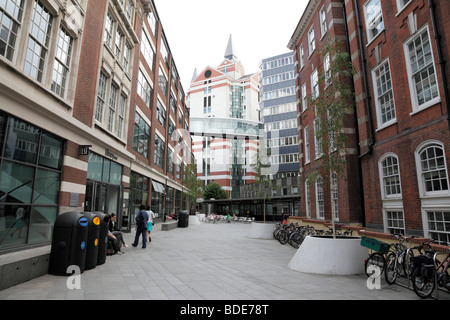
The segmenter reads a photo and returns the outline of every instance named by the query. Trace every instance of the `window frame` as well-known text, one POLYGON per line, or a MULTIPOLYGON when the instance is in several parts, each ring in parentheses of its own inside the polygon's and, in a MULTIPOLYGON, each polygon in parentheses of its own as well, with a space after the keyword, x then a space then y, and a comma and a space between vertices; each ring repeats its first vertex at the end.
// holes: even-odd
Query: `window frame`
POLYGON ((377 120, 378 130, 382 129, 391 125, 397 122, 397 112, 395 102, 395 97, 393 81, 392 75, 391 71, 389 58, 386 58, 375 67, 372 71, 372 78, 374 94, 375 106, 376 106, 377 120), (381 96, 379 94, 377 74, 383 67, 385 71, 384 75, 386 75, 386 64, 389 72, 391 86, 390 90, 385 90, 381 96), (392 99, 392 108, 389 112, 394 114, 393 118, 384 122, 383 121, 382 104, 381 106, 380 99, 385 96, 390 93, 388 92, 391 91, 392 99))

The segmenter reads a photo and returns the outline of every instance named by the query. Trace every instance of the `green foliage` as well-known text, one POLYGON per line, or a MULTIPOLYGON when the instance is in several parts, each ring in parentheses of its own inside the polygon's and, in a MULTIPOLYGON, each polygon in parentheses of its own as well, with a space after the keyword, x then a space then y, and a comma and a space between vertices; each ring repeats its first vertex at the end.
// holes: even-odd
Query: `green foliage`
POLYGON ((203 192, 203 198, 206 200, 213 198, 217 200, 220 199, 227 199, 228 195, 226 191, 222 189, 222 188, 218 183, 212 182, 206 186, 204 191, 203 192))

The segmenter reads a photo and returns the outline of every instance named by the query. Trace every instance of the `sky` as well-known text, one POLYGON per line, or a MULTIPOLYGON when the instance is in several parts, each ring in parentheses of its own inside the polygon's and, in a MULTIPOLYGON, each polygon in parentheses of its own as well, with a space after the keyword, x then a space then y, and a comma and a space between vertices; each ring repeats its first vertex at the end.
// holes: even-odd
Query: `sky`
POLYGON ((289 52, 287 45, 306 7, 308 0, 227 0, 154 0, 157 12, 159 16, 185 92, 187 93, 195 68, 200 73, 206 66, 217 67, 223 60, 230 34, 232 35, 233 41, 234 53, 242 63, 247 74, 258 72, 261 60, 277 55, 289 52))

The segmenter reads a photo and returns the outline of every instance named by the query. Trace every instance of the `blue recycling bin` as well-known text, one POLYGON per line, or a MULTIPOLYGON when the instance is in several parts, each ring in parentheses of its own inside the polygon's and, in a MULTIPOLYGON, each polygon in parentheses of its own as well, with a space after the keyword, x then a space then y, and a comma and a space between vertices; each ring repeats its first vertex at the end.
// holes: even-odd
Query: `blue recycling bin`
POLYGON ((68 267, 75 265, 79 267, 81 273, 85 270, 86 249, 88 230, 88 220, 81 212, 68 212, 60 215, 56 218, 54 225, 48 273, 55 275, 70 275, 73 273, 68 271, 68 267))

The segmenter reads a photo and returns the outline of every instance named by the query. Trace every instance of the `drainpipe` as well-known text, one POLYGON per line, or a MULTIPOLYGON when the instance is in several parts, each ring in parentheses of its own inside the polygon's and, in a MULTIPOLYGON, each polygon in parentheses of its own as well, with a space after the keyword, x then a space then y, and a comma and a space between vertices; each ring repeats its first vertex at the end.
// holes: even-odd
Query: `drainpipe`
POLYGON ((371 103, 371 99, 368 82, 366 62, 362 32, 362 27, 359 10, 358 9, 358 1, 354 0, 354 7, 356 14, 358 34, 360 52, 362 63, 362 73, 364 80, 365 100, 367 115, 368 115, 369 133, 370 140, 368 146, 369 150, 363 154, 358 157, 361 159, 368 155, 372 154, 373 150, 373 147, 375 143, 375 136, 374 129, 372 112, 371 103))
POLYGON ((450 114, 449 93, 446 74, 445 69, 445 61, 443 58, 442 50, 440 42, 441 37, 437 28, 435 13, 435 6, 432 0, 428 0, 429 8, 430 10, 430 14, 432 21, 434 36, 438 53, 439 63, 444 90, 444 98, 447 109, 447 118, 449 129, 450 131, 450 114))

